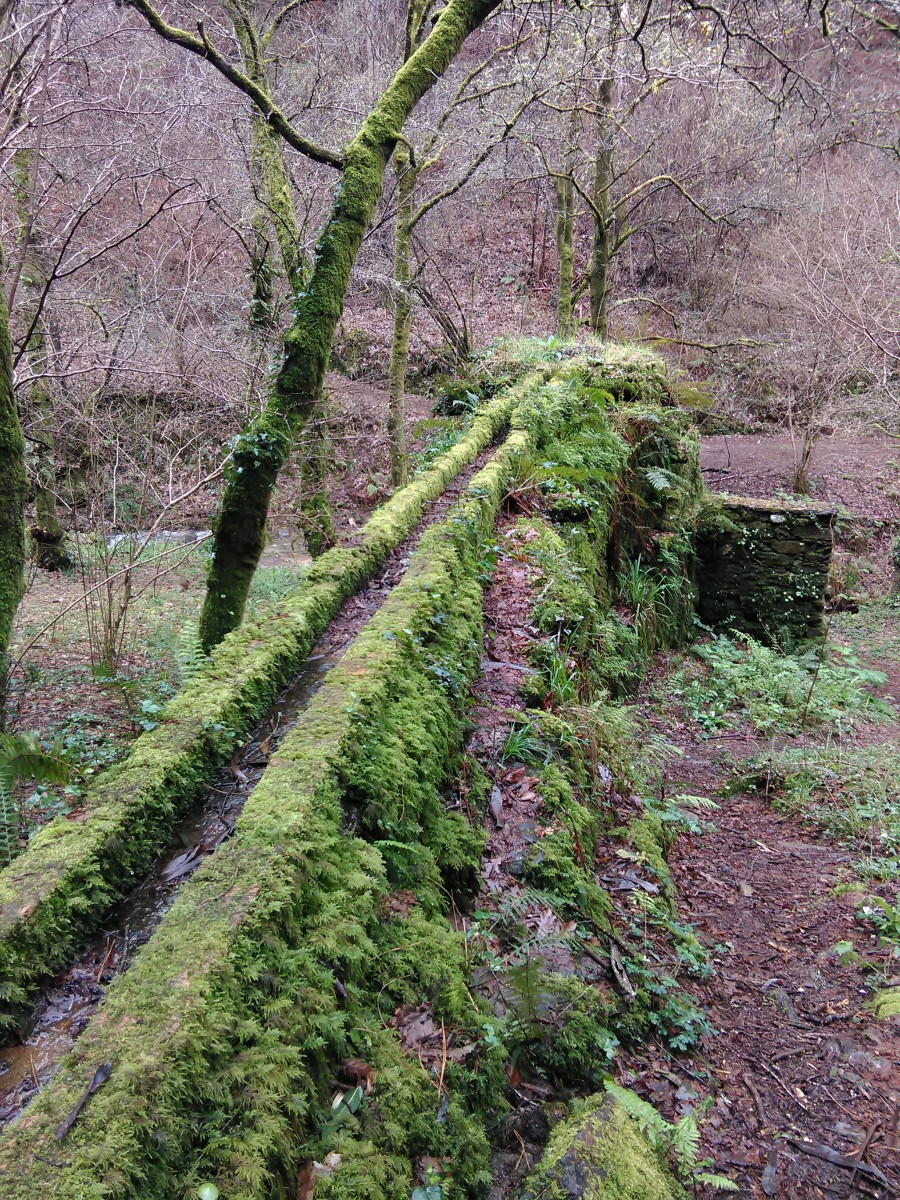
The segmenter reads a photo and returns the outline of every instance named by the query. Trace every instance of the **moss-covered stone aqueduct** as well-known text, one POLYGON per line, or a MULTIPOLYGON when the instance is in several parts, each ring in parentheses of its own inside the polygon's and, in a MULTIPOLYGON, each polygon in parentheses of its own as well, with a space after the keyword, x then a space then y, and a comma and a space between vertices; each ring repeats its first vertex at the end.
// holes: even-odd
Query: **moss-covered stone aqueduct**
MULTIPOLYGON (((36 995, 164 850, 174 822, 192 806, 298 669, 345 598, 365 584, 452 480, 490 450, 446 515, 421 533, 404 575, 284 736, 229 838, 185 881, 154 935, 110 986, 99 1009, 55 1075, 0 1137, 0 1193, 4 1200, 195 1197, 409 1198, 424 1161, 447 1165, 442 1196, 483 1196, 489 1179, 490 1143, 507 1093, 507 1051, 470 976, 463 931, 453 915, 459 889, 476 877, 483 840, 479 814, 447 803, 466 739, 466 696, 480 668, 485 551, 503 503, 523 482, 543 495, 531 538, 544 551, 534 670, 545 670, 542 640, 565 637, 590 664, 591 685, 608 706, 630 689, 652 645, 686 641, 695 620, 742 625, 757 635, 795 641, 819 636, 830 547, 829 513, 711 497, 702 487, 693 417, 672 402, 661 365, 647 354, 584 346, 532 352, 529 363, 506 363, 461 440, 373 515, 354 543, 326 552, 278 609, 230 634, 123 761, 96 783, 84 819, 54 821, 0 877, 0 1020, 13 1038, 36 995), (445 1062, 437 1082, 384 1016, 403 1003, 425 1005, 445 1030, 460 1031, 466 1055, 445 1062), (610 608, 615 571, 638 558, 667 597, 649 633, 610 608), (370 1087, 333 1110, 334 1082, 346 1060, 365 1062, 370 1087)), ((616 1103, 591 1101, 574 1124, 560 1123, 526 1189, 527 1196, 655 1199, 681 1194, 616 1103)), ((614 830, 605 825, 586 761, 576 745, 561 753, 552 784, 579 821, 576 857, 562 829, 559 854, 569 849, 573 912, 601 949, 608 942, 608 901, 592 872, 586 839, 620 837, 642 856, 667 894, 664 828, 648 815, 614 830)), ((608 1024, 628 1000, 600 995, 571 1006, 580 1028, 608 1024)))

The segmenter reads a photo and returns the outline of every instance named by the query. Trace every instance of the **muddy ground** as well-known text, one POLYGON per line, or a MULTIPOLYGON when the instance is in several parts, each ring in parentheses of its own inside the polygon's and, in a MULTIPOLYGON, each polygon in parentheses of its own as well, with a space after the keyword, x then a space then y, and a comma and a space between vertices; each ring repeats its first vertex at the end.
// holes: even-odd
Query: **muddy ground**
MULTIPOLYGON (((873 893, 896 905, 897 882, 861 880, 856 869, 863 847, 827 837, 817 826, 777 811, 773 796, 738 784, 751 762, 784 745, 815 744, 815 735, 779 738, 776 748, 737 714, 724 732, 708 733, 693 720, 666 683, 676 664, 659 657, 637 704, 647 724, 680 752, 664 769, 662 786, 669 791, 715 797, 721 806, 698 836, 681 836, 670 858, 681 921, 692 925, 712 954, 713 972, 706 981, 681 981, 705 1009, 714 1028, 697 1053, 678 1058, 655 1046, 631 1057, 620 1076, 673 1120, 688 1110, 701 1113, 702 1149, 738 1186, 740 1196, 807 1199, 900 1195, 900 1019, 877 1020, 868 1005, 879 987, 900 982, 895 955, 859 917, 859 906, 873 893), (834 947, 851 940, 857 953, 849 959, 834 947)), ((814 496, 867 519, 837 555, 868 566, 862 573, 871 592, 881 591, 888 577, 887 545, 900 517, 899 446, 887 439, 823 439, 812 466, 814 496)), ((792 449, 789 439, 742 436, 706 439, 702 461, 710 488, 763 497, 784 494, 790 487, 792 449)), ((900 710, 900 610, 878 602, 832 619, 830 640, 889 676, 877 691, 900 710)), ((843 735, 847 752, 864 745, 896 750, 900 725, 892 720, 858 725, 843 735)), ((833 786, 838 801, 843 781, 836 776, 833 786)))

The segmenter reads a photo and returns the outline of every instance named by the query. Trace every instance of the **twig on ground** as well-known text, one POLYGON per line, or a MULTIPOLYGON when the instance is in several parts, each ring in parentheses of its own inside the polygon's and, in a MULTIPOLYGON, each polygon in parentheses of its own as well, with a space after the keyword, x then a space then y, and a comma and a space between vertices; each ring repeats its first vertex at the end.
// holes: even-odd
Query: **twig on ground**
POLYGON ((877 1168, 844 1155, 825 1144, 808 1142, 790 1135, 786 1134, 785 1139, 803 1152, 828 1162, 833 1165, 845 1168, 875 1180, 887 1189, 889 1195, 897 1196, 897 1191, 883 1173, 877 1168))
POLYGON ((761 1098, 753 1080, 749 1073, 744 1073, 741 1078, 751 1095, 755 1106, 760 1127, 764 1126, 768 1124, 768 1120, 765 1113, 761 1098))
POLYGON ((757 1065, 768 1074, 772 1076, 790 1099, 808 1115, 810 1110, 806 1104, 800 1099, 794 1095, 775 1070, 769 1067, 764 1062, 757 1065))

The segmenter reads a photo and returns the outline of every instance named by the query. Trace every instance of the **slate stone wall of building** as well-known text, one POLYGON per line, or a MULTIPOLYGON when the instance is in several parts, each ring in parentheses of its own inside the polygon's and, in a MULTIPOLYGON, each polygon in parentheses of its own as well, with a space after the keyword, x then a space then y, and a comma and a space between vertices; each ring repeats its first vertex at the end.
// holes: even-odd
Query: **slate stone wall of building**
POLYGON ((696 542, 697 562, 698 612, 701 620, 715 629, 736 628, 766 643, 777 643, 787 650, 805 642, 821 640, 825 634, 825 601, 833 544, 834 511, 819 505, 777 502, 741 497, 720 497, 710 501, 702 510, 696 542))

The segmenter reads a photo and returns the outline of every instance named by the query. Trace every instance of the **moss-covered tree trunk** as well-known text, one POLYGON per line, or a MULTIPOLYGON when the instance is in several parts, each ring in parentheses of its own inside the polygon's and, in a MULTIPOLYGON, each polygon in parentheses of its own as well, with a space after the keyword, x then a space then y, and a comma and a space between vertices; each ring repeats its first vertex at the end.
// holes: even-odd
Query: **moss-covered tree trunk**
POLYGON ((613 178, 612 118, 613 80, 611 76, 601 82, 598 98, 597 137, 592 197, 593 205, 593 227, 592 250, 589 272, 590 322, 592 331, 605 340, 608 335, 608 299, 610 288, 612 209, 610 195, 613 178))
POLYGON ((295 320, 285 337, 284 358, 264 410, 236 440, 226 479, 221 508, 215 527, 212 559, 200 625, 201 642, 208 650, 241 621, 251 581, 264 545, 265 527, 272 491, 289 451, 319 403, 334 333, 343 308, 350 272, 381 191, 384 173, 409 113, 452 62, 468 34, 488 17, 500 0, 449 0, 425 41, 401 67, 344 152, 342 180, 317 246, 312 272, 296 303, 295 320))
POLYGON ((564 169, 554 177, 557 206, 555 236, 559 265, 557 304, 557 337, 569 338, 574 330, 574 237, 576 212, 574 174, 576 166, 577 146, 577 110, 574 106, 570 117, 564 169))
MULTIPOLYGON (((27 496, 25 461, 25 443, 14 395, 12 372, 12 351, 5 291, 0 286, 0 730, 4 726, 9 662, 8 652, 14 618, 24 590, 24 575, 26 558, 25 539, 25 508, 27 496)), ((0 276, 3 272, 4 258, 0 247, 0 276)))
POLYGON ((395 153, 395 169, 397 176, 397 206, 394 253, 394 314, 389 379, 388 435, 390 444, 391 482, 396 487, 407 483, 407 451, 405 421, 405 395, 412 316, 412 299, 410 291, 413 201, 417 172, 405 147, 399 147, 395 153))
MULTIPOLYGON (((304 284, 306 266, 301 244, 301 235, 281 138, 257 108, 252 116, 249 168, 255 199, 253 218, 254 245, 251 255, 251 326, 266 340, 278 329, 273 279, 281 273, 287 281, 293 305, 304 284)), ((299 522, 310 552, 316 556, 335 542, 334 528, 325 485, 324 416, 320 410, 315 428, 311 425, 301 453, 301 479, 299 522)), ((233 23, 246 76, 265 91, 270 93, 267 48, 270 30, 262 33, 256 25, 254 11, 242 0, 225 0, 225 7, 233 23)))
MULTIPOLYGON (((408 145, 400 144, 395 151, 393 161, 397 184, 394 253, 394 314, 389 375, 388 437, 390 450, 390 469, 392 486, 404 486, 408 480, 407 448, 405 418, 405 400, 413 306, 410 288, 411 276, 412 229, 414 222, 414 195, 420 172, 408 145)), ((427 0, 408 0, 404 57, 405 63, 421 43, 427 0)))
POLYGON ((25 358, 33 379, 28 386, 26 401, 31 433, 30 464, 33 476, 35 521, 31 529, 31 541, 35 561, 44 569, 57 570, 69 564, 65 543, 65 530, 58 516, 56 450, 53 433, 54 400, 49 371, 53 338, 46 311, 42 304, 47 284, 47 269, 43 233, 32 211, 33 181, 35 154, 31 148, 20 148, 13 155, 13 183, 22 256, 19 290, 22 297, 21 318, 25 330, 30 332, 25 349, 25 358))

